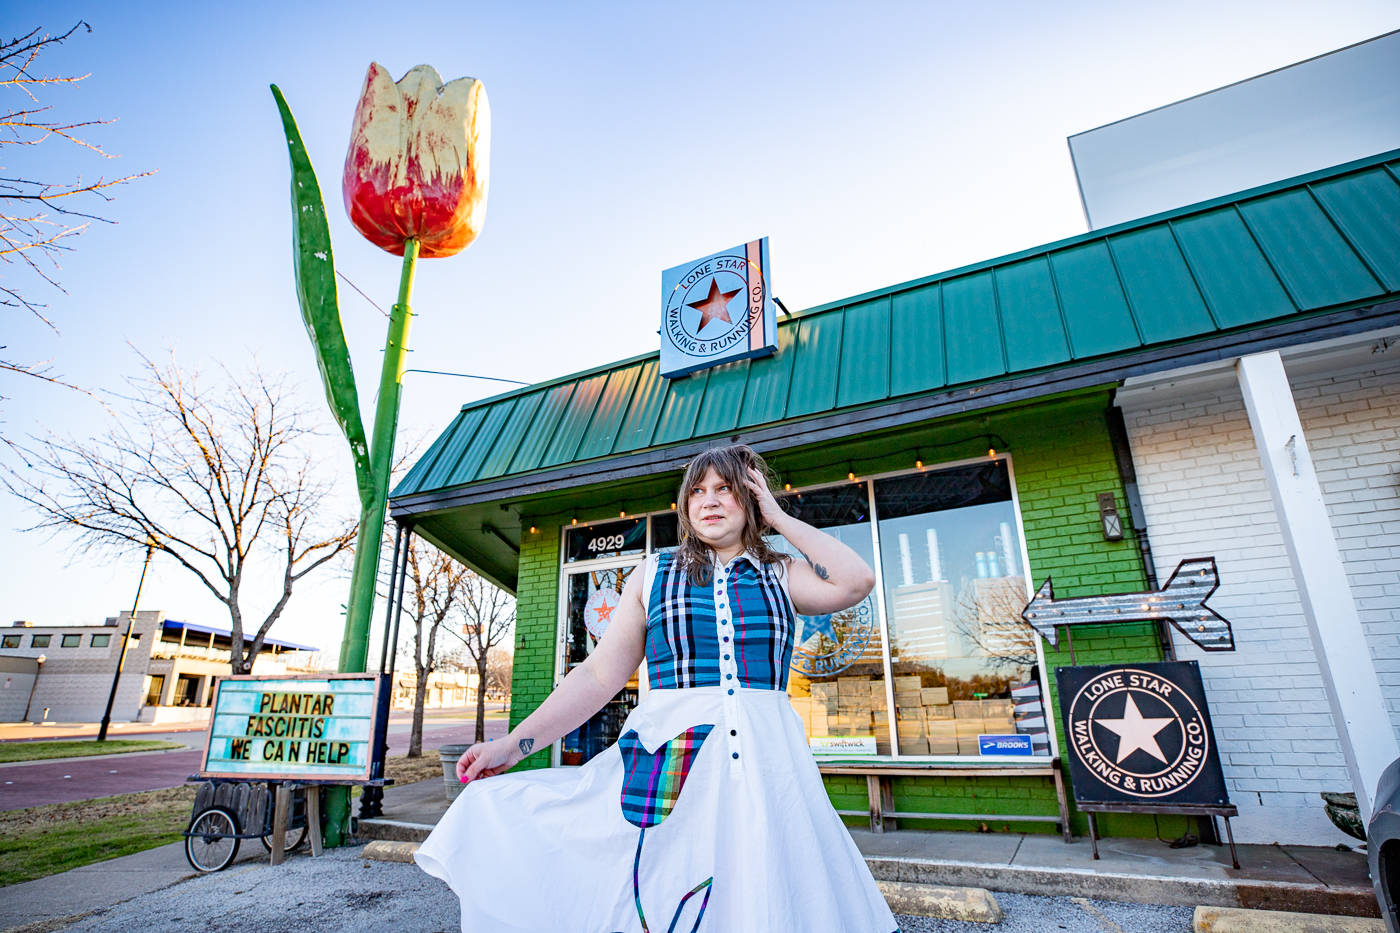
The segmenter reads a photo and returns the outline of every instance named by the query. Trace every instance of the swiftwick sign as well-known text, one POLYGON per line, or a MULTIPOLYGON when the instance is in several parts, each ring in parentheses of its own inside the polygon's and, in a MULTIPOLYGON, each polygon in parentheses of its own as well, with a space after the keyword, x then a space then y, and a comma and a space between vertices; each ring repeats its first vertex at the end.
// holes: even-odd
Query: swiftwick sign
POLYGON ((1225 806, 1228 799, 1197 661, 1120 665, 1061 667, 1056 669, 1074 796, 1078 802, 1151 805, 1225 806))

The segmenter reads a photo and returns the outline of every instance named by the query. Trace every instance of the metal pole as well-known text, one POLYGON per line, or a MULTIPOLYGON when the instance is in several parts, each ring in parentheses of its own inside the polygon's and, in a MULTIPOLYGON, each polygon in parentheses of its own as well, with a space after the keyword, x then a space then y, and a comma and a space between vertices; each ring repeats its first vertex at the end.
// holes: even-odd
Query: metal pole
POLYGON ((130 636, 136 620, 136 614, 140 596, 155 544, 148 536, 146 554, 127 628, 123 638, 118 664, 115 671, 109 696, 96 741, 106 741, 111 718, 111 714, 130 640, 130 636))
POLYGON ((379 667, 379 673, 384 674, 388 655, 390 628, 394 604, 393 593, 399 568, 399 558, 403 540, 404 528, 404 523, 396 523, 396 530, 393 559, 391 565, 391 574, 388 591, 389 596, 384 623, 384 634, 379 667))
POLYGON ((412 539, 412 526, 408 525, 406 529, 402 563, 402 570, 399 576, 399 583, 397 591, 396 608, 393 624, 392 644, 396 647, 390 657, 388 669, 391 686, 394 672, 397 653, 398 636, 402 611, 403 594, 407 573, 409 551, 412 539))

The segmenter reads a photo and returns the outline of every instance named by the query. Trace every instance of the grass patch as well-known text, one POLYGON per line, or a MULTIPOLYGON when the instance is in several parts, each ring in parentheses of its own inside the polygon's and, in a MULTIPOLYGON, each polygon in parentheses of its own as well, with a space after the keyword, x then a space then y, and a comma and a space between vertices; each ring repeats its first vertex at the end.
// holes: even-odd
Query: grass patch
POLYGON ((76 740, 29 742, 0 742, 0 763, 31 761, 49 759, 183 748, 185 743, 155 740, 130 740, 111 739, 101 742, 94 740, 76 740))
POLYGON ((0 886, 10 885, 178 841, 190 818, 196 787, 188 785, 173 788, 9 811, 0 812, 0 886))
MULTIPOLYGON (((173 788, 18 810, 0 812, 0 887, 29 880, 182 840, 181 834, 188 824, 197 787, 191 784, 173 788)), ((401 785, 442 778, 442 770, 435 750, 415 759, 392 755, 386 762, 386 775, 401 785)))
POLYGON ((395 787, 432 779, 441 780, 443 775, 439 758, 435 749, 431 751, 425 750, 422 757, 411 759, 400 755, 389 756, 385 763, 385 777, 395 780, 395 787))

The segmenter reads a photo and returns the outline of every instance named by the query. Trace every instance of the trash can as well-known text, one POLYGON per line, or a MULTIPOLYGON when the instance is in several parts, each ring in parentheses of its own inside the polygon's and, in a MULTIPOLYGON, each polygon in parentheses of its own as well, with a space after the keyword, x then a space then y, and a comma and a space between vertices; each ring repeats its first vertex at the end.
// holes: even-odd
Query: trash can
POLYGON ((464 786, 458 779, 456 775, 456 762, 461 756, 473 743, 442 746, 438 750, 443 772, 443 778, 447 800, 452 801, 463 790, 464 786))

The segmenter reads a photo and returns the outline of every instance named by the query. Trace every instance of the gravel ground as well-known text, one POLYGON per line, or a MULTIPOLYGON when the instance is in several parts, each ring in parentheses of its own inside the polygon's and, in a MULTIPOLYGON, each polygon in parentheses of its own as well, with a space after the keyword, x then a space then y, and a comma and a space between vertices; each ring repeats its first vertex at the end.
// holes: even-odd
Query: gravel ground
MULTIPOLYGON (((355 849, 330 850, 319 860, 297 854, 278 869, 265 864, 239 865, 221 873, 199 877, 98 912, 65 929, 64 933, 185 933, 193 928, 214 933, 284 933, 289 929, 346 933, 455 933, 461 928, 458 901, 447 887, 412 865, 363 861, 355 849)), ((1191 928, 1192 908, 1126 904, 1082 899, 996 894, 1006 918, 1000 926, 899 916, 902 933, 1040 933, 1064 930, 1073 933, 1187 933, 1191 928)))

